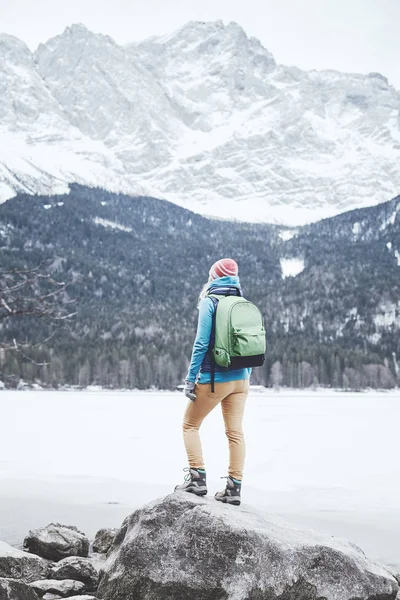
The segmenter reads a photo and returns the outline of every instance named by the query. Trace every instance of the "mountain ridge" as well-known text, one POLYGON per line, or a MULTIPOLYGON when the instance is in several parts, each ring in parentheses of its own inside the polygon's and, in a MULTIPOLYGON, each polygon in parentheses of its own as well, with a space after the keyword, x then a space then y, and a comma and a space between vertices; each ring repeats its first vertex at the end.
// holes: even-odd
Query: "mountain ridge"
MULTIPOLYGON (((21 195, 0 205, 0 258, 3 269, 30 268, 45 264, 56 279, 69 282, 66 300, 76 299, 77 316, 69 332, 61 331, 47 344, 33 351, 37 363, 49 363, 48 368, 37 367, 10 350, 0 364, 0 379, 14 381, 20 377, 32 381, 37 378, 46 383, 85 385, 95 383, 112 387, 174 387, 185 375, 195 332, 197 297, 203 282, 207 280, 209 265, 222 256, 232 256, 238 261, 242 286, 247 297, 259 306, 265 319, 267 335, 267 355, 265 367, 255 370, 253 382, 270 386, 279 383, 294 387, 308 387, 314 383, 338 388, 391 387, 400 383, 399 359, 400 347, 400 197, 378 206, 354 211, 293 231, 272 225, 237 223, 209 219, 165 201, 143 197, 134 198, 73 184, 68 195, 50 197, 21 195), (287 268, 295 262, 302 265, 291 275, 287 268)), ((39 342, 49 336, 46 327, 40 320, 14 321, 10 318, 0 329, 3 341, 12 340, 39 342)))
POLYGON ((237 24, 191 22, 174 33, 121 47, 110 36, 93 33, 81 24, 71 26, 32 52, 13 36, 0 37, 0 72, 2 76, 0 107, 0 201, 20 192, 54 193, 65 192, 73 181, 125 193, 150 195, 166 199, 208 216, 299 225, 360 206, 376 204, 396 195, 400 187, 400 94, 383 75, 372 73, 368 75, 345 74, 334 70, 308 71, 277 64, 272 54, 237 24))

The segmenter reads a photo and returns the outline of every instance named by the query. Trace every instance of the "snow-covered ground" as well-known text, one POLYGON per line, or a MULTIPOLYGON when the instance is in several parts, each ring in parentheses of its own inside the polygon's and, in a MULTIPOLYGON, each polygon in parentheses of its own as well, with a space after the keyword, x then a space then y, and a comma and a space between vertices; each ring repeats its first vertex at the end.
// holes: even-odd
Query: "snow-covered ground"
MULTIPOLYGON (((174 485, 182 481, 182 469, 186 464, 180 429, 185 402, 183 394, 162 392, 21 392, 1 391, 0 396, 1 424, 0 447, 0 540, 18 544, 30 528, 56 521, 78 525, 92 537, 96 529, 108 525, 118 525, 133 508, 171 491, 174 485)), ((398 455, 398 428, 400 420, 400 392, 358 394, 303 391, 254 392, 249 397, 245 421, 247 440, 247 458, 243 497, 245 503, 282 515, 291 521, 324 530, 359 544, 370 557, 400 567, 398 540, 400 536, 400 469, 398 455)), ((216 409, 203 424, 202 436, 211 494, 223 485, 219 477, 226 474, 227 448, 220 409, 216 409)))

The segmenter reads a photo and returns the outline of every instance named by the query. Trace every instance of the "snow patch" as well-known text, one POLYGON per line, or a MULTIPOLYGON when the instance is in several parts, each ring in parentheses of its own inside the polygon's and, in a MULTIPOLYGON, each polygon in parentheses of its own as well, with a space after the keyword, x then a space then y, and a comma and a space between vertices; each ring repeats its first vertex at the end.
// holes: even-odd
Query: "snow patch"
POLYGON ((122 231, 129 232, 129 233, 133 231, 133 229, 125 226, 116 222, 115 222, 97 217, 96 216, 93 220, 95 224, 100 225, 107 228, 116 229, 122 231))
POLYGON ((298 258, 292 258, 288 259, 281 259, 280 261, 282 272, 282 277, 284 278, 291 277, 295 277, 303 271, 305 267, 304 259, 298 258))
POLYGON ((367 337, 368 341, 373 344, 377 344, 380 342, 382 335, 379 333, 375 333, 367 337))
MULTIPOLYGON (((395 257, 397 261, 397 265, 400 266, 400 253, 399 251, 395 249, 394 252, 394 257, 395 257)), ((386 245, 390 253, 393 249, 393 244, 390 242, 389 241, 386 245)))
POLYGON ((383 222, 380 227, 380 231, 384 231, 389 225, 394 225, 396 221, 397 214, 400 210, 400 202, 396 207, 392 214, 386 219, 383 222))
POLYGON ((288 241, 297 235, 297 230, 284 230, 279 233, 279 238, 283 241, 288 241))
POLYGON ((400 327, 400 300, 397 305, 392 303, 388 303, 380 306, 380 312, 375 316, 374 321, 375 325, 380 328, 387 328, 393 326, 400 327))
POLYGON ((52 205, 50 204, 45 204, 47 205, 43 205, 43 208, 47 210, 52 208, 52 205))

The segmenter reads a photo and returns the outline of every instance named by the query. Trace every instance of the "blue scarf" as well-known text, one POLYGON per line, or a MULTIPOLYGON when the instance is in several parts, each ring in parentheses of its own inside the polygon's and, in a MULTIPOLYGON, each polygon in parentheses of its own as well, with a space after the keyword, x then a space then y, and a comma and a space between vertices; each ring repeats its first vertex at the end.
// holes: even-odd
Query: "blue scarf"
POLYGON ((206 293, 210 294, 210 293, 223 296, 230 295, 242 296, 242 291, 241 289, 239 277, 235 276, 226 276, 215 279, 211 282, 206 293))

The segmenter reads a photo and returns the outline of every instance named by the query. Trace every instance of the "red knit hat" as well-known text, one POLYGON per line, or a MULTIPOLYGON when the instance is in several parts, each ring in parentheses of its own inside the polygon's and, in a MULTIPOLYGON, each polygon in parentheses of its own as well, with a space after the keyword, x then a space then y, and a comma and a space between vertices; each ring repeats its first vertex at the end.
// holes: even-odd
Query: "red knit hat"
POLYGON ((226 276, 238 276, 238 266, 236 262, 232 259, 228 258, 224 258, 214 263, 209 272, 210 277, 213 279, 226 276))

